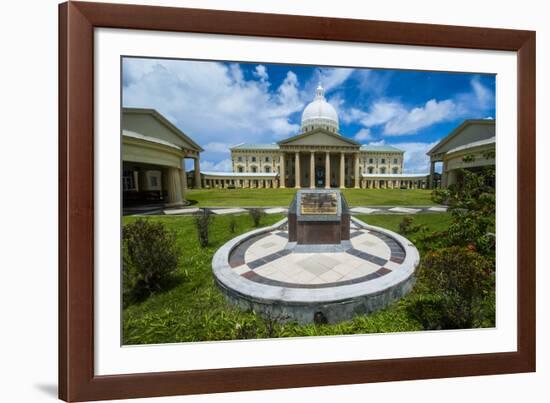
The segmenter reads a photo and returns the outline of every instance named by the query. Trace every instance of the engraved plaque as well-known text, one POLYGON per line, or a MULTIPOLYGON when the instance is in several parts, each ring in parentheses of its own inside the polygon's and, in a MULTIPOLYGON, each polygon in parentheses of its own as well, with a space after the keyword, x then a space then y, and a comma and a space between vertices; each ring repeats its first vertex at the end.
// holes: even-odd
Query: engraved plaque
POLYGON ((301 196, 301 201, 300 210, 302 215, 336 215, 338 210, 337 204, 338 200, 336 192, 327 192, 325 193, 303 193, 301 196))

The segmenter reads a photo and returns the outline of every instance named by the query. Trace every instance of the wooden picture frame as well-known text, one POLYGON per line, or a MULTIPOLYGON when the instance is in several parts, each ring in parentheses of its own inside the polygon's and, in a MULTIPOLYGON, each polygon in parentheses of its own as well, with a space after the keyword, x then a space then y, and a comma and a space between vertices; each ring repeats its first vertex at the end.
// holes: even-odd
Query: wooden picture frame
POLYGON ((330 385, 525 372, 535 371, 535 66, 535 32, 527 31, 283 15, 176 8, 78 2, 69 2, 59 5, 59 398, 68 401, 98 400, 330 385), (102 376, 94 376, 94 143, 93 138, 94 106, 94 29, 99 27, 303 39, 513 51, 518 53, 518 125, 517 129, 518 215, 518 265, 517 269, 518 287, 517 336, 519 350, 515 352, 291 365, 102 376))

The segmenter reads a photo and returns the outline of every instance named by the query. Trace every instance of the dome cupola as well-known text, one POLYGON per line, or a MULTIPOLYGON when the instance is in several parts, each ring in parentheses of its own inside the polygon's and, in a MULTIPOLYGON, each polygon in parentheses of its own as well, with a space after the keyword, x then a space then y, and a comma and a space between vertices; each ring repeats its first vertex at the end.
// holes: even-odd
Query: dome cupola
POLYGON ((316 90, 316 95, 313 101, 307 105, 302 114, 301 129, 302 132, 308 132, 315 129, 323 129, 337 134, 339 129, 338 115, 334 107, 326 101, 323 87, 319 84, 316 90))

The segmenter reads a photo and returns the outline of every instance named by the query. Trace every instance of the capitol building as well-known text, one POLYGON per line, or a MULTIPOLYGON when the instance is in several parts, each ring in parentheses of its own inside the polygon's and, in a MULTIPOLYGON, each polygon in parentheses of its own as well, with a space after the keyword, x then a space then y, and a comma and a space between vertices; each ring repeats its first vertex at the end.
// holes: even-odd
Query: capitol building
POLYGON ((301 121, 301 133, 273 144, 240 144, 231 148, 232 172, 224 174, 211 172, 203 172, 206 187, 230 186, 241 187, 314 188, 416 188, 427 186, 427 174, 403 174, 403 151, 390 145, 364 145, 340 134, 338 114, 333 106, 325 99, 323 86, 319 85, 314 98, 304 109, 301 121))

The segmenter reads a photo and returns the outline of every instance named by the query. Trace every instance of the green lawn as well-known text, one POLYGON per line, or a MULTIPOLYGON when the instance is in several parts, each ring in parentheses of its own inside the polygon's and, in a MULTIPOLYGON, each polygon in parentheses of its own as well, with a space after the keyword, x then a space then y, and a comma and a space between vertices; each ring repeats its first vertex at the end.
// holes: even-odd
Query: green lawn
MULTIPOLYGON (((239 311, 228 304, 215 284, 211 270, 211 260, 214 253, 221 245, 238 234, 253 229, 251 219, 247 214, 236 216, 216 216, 211 228, 211 242, 209 247, 202 249, 198 244, 192 217, 182 216, 154 216, 147 219, 159 221, 177 232, 178 243, 183 251, 178 277, 172 289, 149 297, 146 301, 131 306, 123 310, 123 344, 167 343, 193 341, 222 340, 319 335, 330 335, 410 331, 421 330, 422 326, 408 315, 406 307, 406 297, 386 309, 368 316, 357 317, 352 320, 333 325, 313 325, 281 324, 261 318, 252 313, 247 313, 239 311), (236 220, 237 224, 236 234, 231 234, 228 229, 230 220, 236 220)), ((415 217, 415 224, 423 224, 433 230, 445 228, 450 219, 449 214, 423 214, 415 217)), ((359 217, 370 224, 395 230, 404 216, 384 215, 370 215, 359 217)), ((268 215, 263 218, 262 225, 270 225, 281 219, 284 215, 268 215)), ((137 217, 124 217, 124 224, 133 221, 137 217)))
MULTIPOLYGON (((295 189, 189 189, 186 198, 196 205, 210 207, 252 207, 275 206, 288 207, 296 191, 295 189)), ((415 189, 408 190, 396 189, 344 189, 343 192, 350 206, 400 206, 404 205, 415 206, 435 205, 431 198, 431 190, 415 189)))

